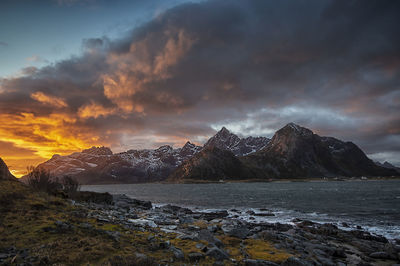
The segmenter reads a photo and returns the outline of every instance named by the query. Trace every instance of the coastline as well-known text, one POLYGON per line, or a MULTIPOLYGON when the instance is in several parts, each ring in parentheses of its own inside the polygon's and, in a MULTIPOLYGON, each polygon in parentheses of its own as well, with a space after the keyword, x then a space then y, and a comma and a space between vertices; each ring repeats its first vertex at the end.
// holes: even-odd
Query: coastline
MULTIPOLYGON (((154 237, 150 235, 148 240, 157 242, 157 236, 164 234, 172 234, 174 239, 165 244, 156 243, 157 245, 166 246, 183 241, 188 249, 178 247, 183 254, 176 256, 174 262, 183 262, 187 258, 189 263, 208 264, 211 257, 218 266, 218 262, 230 265, 341 265, 355 265, 366 264, 373 265, 392 264, 400 262, 400 239, 388 239, 382 236, 372 234, 364 230, 360 226, 348 227, 344 230, 331 223, 322 224, 293 217, 291 223, 245 221, 229 214, 230 210, 207 210, 191 209, 169 204, 159 204, 155 206, 150 202, 130 198, 124 195, 113 195, 113 205, 83 204, 77 204, 90 210, 90 217, 102 222, 113 223, 127 228, 144 232, 154 233, 154 237)), ((249 213, 255 216, 270 216, 269 210, 249 213)), ((173 245, 172 250, 178 248, 173 245)))
MULTIPOLYGON (((36 192, 17 181, 1 181, 0 199, 4 204, 0 205, 0 230, 1 234, 0 251, 0 265, 9 265, 14 263, 24 265, 190 265, 359 265, 391 265, 400 262, 400 239, 390 239, 369 233, 360 228, 350 228, 344 230, 331 223, 323 224, 293 217, 290 224, 275 222, 258 222, 254 220, 244 220, 231 214, 241 210, 198 210, 172 205, 155 206, 152 202, 135 199, 121 194, 113 195, 107 193, 83 192, 79 202, 36 192)), ((250 216, 261 217, 271 215, 270 210, 260 209, 255 212, 247 211, 250 216)))
POLYGON ((128 182, 101 182, 97 183, 81 184, 85 186, 96 185, 106 185, 129 184, 203 184, 236 183, 268 183, 291 182, 321 182, 354 181, 369 181, 392 180, 400 180, 400 176, 394 176, 392 177, 367 177, 365 180, 359 177, 343 178, 345 177, 335 178, 290 178, 268 179, 269 180, 261 179, 241 179, 233 180, 235 179, 227 180, 204 180, 188 179, 182 180, 178 182, 172 181, 165 181, 143 182, 130 183, 128 182))
POLYGON ((298 182, 331 182, 344 181, 342 182, 351 181, 369 181, 392 180, 400 180, 400 176, 396 177, 376 177, 358 178, 360 177, 345 178, 339 177, 341 178, 291 178, 269 179, 268 180, 262 179, 249 179, 227 180, 214 181, 204 180, 183 180, 180 182, 153 182, 151 183, 170 184, 199 184, 222 183, 261 183, 298 182))

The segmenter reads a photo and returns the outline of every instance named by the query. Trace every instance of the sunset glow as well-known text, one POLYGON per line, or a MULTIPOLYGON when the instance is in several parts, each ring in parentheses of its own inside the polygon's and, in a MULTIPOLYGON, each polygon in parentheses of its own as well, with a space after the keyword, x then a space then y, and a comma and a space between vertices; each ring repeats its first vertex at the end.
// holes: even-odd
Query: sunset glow
POLYGON ((51 114, 46 117, 35 116, 33 113, 22 113, 18 115, 0 114, 0 138, 1 142, 9 143, 13 148, 27 151, 31 151, 24 155, 24 152, 13 154, 2 154, 5 161, 9 163, 12 172, 17 176, 25 174, 27 165, 34 165, 50 158, 55 154, 60 154, 65 155, 95 145, 99 145, 98 138, 90 133, 76 127, 76 119, 65 114, 51 114))
POLYGON ((363 5, 359 2, 346 4, 327 1, 314 1, 306 6, 301 2, 287 4, 270 1, 164 1, 120 1, 113 7, 103 1, 50 1, 36 6, 27 2, 30 17, 24 17, 19 4, 9 1, 0 4, 0 23, 5 26, 0 37, 0 157, 6 161, 15 175, 22 176, 27 165, 34 165, 47 160, 57 153, 65 155, 93 146, 109 146, 114 152, 171 145, 178 148, 188 140, 201 144, 223 126, 229 127, 240 136, 259 136, 272 137, 273 132, 290 122, 295 122, 318 132, 353 142, 362 148, 371 159, 400 165, 400 68, 398 15, 393 3, 363 5), (56 15, 61 21, 53 21, 56 15), (367 27, 373 21, 374 27, 367 27))

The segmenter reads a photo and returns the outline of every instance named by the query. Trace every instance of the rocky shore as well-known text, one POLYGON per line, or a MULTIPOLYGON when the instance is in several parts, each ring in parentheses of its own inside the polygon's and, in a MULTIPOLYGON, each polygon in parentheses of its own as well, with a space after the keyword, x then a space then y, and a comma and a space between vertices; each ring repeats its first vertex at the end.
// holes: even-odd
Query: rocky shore
POLYGON ((259 217, 274 215, 266 209, 247 211, 246 215, 255 218, 245 221, 240 219, 240 210, 203 211, 170 205, 155 206, 150 202, 130 198, 124 195, 111 195, 107 193, 81 192, 72 200, 33 191, 28 187, 16 181, 0 181, 0 265, 240 265, 395 265, 400 263, 400 239, 389 240, 382 236, 373 235, 359 228, 349 228, 343 230, 332 224, 320 224, 294 218, 291 224, 259 222, 259 217))
MULTIPOLYGON (((192 264, 207 264, 207 258, 212 258, 213 263, 219 265, 227 264, 248 265, 395 265, 400 263, 400 239, 389 240, 382 236, 373 235, 360 229, 342 230, 332 224, 320 224, 305 220, 294 219, 292 224, 268 223, 257 223, 247 222, 230 216, 227 210, 211 212, 198 212, 177 206, 169 205, 158 207, 153 207, 151 202, 136 200, 123 195, 113 195, 113 204, 75 203, 87 210, 87 214, 82 214, 95 219, 99 223, 107 223, 118 224, 127 229, 149 233, 147 239, 150 250, 165 249, 170 250, 174 256, 168 261, 160 262, 162 265, 182 261, 188 261, 192 264), (183 243, 189 240, 187 250, 177 247, 173 243, 183 243), (165 234, 173 234, 176 239, 163 241, 165 234)), ((117 242, 121 232, 114 231, 109 233, 117 242)), ((252 215, 271 215, 266 209, 252 215)), ((142 258, 152 255, 151 254, 135 254, 142 258)))

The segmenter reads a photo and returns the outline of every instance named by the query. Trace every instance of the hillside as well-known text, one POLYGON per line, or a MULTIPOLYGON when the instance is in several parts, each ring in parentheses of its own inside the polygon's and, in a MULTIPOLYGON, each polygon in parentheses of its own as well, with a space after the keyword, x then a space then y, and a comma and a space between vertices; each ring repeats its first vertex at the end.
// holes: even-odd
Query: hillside
POLYGON ((7 166, 4 161, 0 158, 0 180, 15 180, 15 178, 10 172, 7 166))
POLYGON ((310 130, 290 122, 275 133, 273 137, 264 148, 251 154, 233 159, 225 155, 216 155, 214 150, 205 150, 202 154, 197 154, 172 173, 169 179, 177 182, 188 179, 213 180, 218 178, 213 173, 219 174, 224 179, 280 179, 313 178, 354 177, 395 176, 399 175, 396 170, 379 166, 367 157, 361 149, 351 142, 346 142, 330 137, 322 137, 315 134, 310 130))
POLYGON ((162 146, 156 149, 130 150, 119 153, 113 153, 108 147, 94 147, 65 156, 55 155, 49 160, 37 166, 46 170, 56 177, 61 177, 67 175, 74 177, 82 184, 138 183, 149 182, 164 181, 175 169, 201 151, 209 147, 217 147, 222 150, 229 151, 234 155, 239 156, 256 152, 265 147, 270 139, 263 137, 254 137, 240 138, 223 127, 220 131, 215 134, 204 146, 198 146, 188 141, 180 148, 175 149, 168 145, 162 146))
POLYGON ((221 149, 215 146, 210 146, 205 148, 200 152, 185 162, 173 173, 168 178, 169 181, 190 181, 203 180, 214 181, 238 179, 249 178, 251 177, 250 171, 242 164, 241 160, 230 151, 221 149))

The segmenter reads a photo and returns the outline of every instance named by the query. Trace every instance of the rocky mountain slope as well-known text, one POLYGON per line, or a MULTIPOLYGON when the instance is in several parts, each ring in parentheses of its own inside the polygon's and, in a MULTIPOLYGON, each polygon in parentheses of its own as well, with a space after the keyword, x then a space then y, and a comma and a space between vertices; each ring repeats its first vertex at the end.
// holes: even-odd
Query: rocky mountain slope
POLYGON ((66 156, 55 155, 48 161, 39 165, 56 177, 67 175, 75 177, 83 184, 120 183, 132 183, 162 181, 168 179, 177 182, 188 179, 214 180, 225 179, 248 179, 293 178, 326 177, 372 176, 390 176, 399 174, 395 169, 375 164, 354 144, 350 142, 344 142, 331 137, 322 137, 315 134, 310 130, 292 123, 290 123, 276 132, 272 139, 261 137, 240 138, 223 127, 219 132, 208 140, 203 147, 188 142, 181 148, 175 149, 168 145, 162 146, 157 149, 133 150, 114 154, 108 147, 95 147, 66 156))
POLYGON ((292 123, 289 124, 277 131, 266 148, 245 158, 244 158, 247 163, 261 170, 271 177, 289 178, 306 177, 332 177, 341 176, 345 177, 358 176, 389 176, 397 174, 394 171, 378 166, 364 154, 364 152, 352 142, 346 142, 330 137, 322 137, 314 133, 310 130, 292 123))
MULTIPOLYGON (((55 155, 48 161, 37 166, 48 170, 54 177, 61 177, 65 175, 69 175, 75 177, 83 184, 120 183, 132 183, 161 181, 166 179, 176 168, 196 154, 204 148, 188 142, 181 148, 174 149, 170 146, 166 145, 154 150, 149 149, 139 150, 130 150, 126 152, 113 154, 109 148, 105 147, 93 147, 89 149, 66 156, 55 155)), ((205 148, 216 147, 222 150, 228 150, 239 156, 246 154, 250 154, 263 148, 268 143, 269 139, 262 137, 250 137, 242 139, 230 132, 226 128, 222 128, 219 132, 208 141, 204 146, 205 148)))
POLYGON ((209 139, 204 145, 204 147, 209 147, 214 146, 220 149, 227 150, 231 151, 234 155, 239 156, 244 156, 255 152, 265 147, 271 139, 264 137, 252 137, 252 136, 245 138, 240 138, 236 135, 232 133, 224 127, 217 133, 217 134, 209 139))
MULTIPOLYGON (((394 170, 378 166, 365 155, 361 149, 351 142, 344 142, 331 137, 322 137, 315 134, 310 130, 292 123, 290 123, 276 132, 273 137, 264 148, 256 152, 246 156, 240 157, 240 161, 234 171, 242 174, 242 179, 250 178, 255 179, 286 178, 341 177, 364 176, 394 176, 399 174, 394 170), (236 169, 239 165, 241 169, 236 169)), ((211 163, 201 158, 207 158, 208 154, 197 154, 186 163, 180 166, 171 176, 171 180, 202 179, 213 180, 213 174, 204 175, 222 169, 226 173, 232 173, 226 167, 224 163, 219 164, 222 160, 215 160, 211 163), (194 172, 189 172, 190 168, 194 172)), ((226 176, 227 179, 237 179, 236 174, 230 176, 226 176)))
POLYGON ((395 166, 390 163, 386 161, 384 163, 376 162, 374 163, 377 164, 379 166, 390 169, 394 169, 395 170, 400 174, 400 168, 395 166))
POLYGON ((216 181, 230 179, 240 179, 250 175, 246 167, 242 164, 241 160, 230 151, 221 149, 216 146, 207 146, 201 150, 201 151, 178 167, 177 170, 172 173, 169 178, 170 181, 180 181, 183 177, 186 181, 193 180, 201 180, 216 181))
POLYGON ((176 167, 199 151, 201 147, 191 143, 187 142, 182 148, 174 149, 170 146, 166 145, 154 150, 128 150, 130 151, 114 154, 108 147, 93 147, 89 149, 66 156, 55 155, 48 161, 38 166, 47 170, 53 175, 57 177, 68 175, 75 177, 83 184, 116 183, 133 183, 140 182, 159 181, 165 179, 176 167))
POLYGON ((15 177, 10 173, 8 168, 4 161, 0 158, 0 180, 15 180, 15 177))

